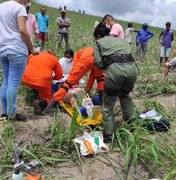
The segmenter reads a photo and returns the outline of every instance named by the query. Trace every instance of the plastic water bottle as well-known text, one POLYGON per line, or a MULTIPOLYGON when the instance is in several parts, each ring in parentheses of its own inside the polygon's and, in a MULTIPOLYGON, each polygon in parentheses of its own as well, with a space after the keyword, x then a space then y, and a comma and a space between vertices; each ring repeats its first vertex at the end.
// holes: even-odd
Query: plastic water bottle
POLYGON ((12 176, 12 180, 24 180, 24 178, 23 173, 18 170, 15 170, 12 176))
POLYGON ((97 97, 94 97, 92 101, 93 103, 93 105, 101 105, 100 99, 99 96, 95 96, 97 97))
POLYGON ((86 108, 87 113, 90 119, 91 118, 92 119, 93 118, 93 114, 92 107, 93 109, 92 103, 88 103, 90 104, 87 104, 85 108, 86 108))
POLYGON ((80 111, 83 117, 88 117, 88 115, 86 109, 87 108, 82 107, 81 106, 80 111))
POLYGON ((42 43, 43 42, 39 41, 36 48, 38 52, 42 50, 42 43))
POLYGON ((93 114, 92 107, 93 109, 93 104, 88 94, 86 94, 86 96, 82 101, 82 105, 85 109, 86 107, 86 111, 90 119, 91 118, 92 119, 93 118, 93 114))
POLYGON ((97 131, 96 131, 93 133, 94 137, 94 141, 97 146, 99 146, 100 142, 99 135, 97 131))

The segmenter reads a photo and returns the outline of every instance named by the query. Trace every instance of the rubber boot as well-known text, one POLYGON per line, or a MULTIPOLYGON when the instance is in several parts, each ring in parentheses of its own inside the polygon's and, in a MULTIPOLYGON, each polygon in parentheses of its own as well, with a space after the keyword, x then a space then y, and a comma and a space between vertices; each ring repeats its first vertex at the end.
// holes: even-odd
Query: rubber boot
POLYGON ((98 91, 100 104, 102 107, 103 99, 103 91, 100 90, 98 91))
POLYGON ((55 111, 58 105, 58 102, 57 102, 53 100, 51 100, 50 103, 43 112, 44 114, 53 115, 53 114, 55 111))

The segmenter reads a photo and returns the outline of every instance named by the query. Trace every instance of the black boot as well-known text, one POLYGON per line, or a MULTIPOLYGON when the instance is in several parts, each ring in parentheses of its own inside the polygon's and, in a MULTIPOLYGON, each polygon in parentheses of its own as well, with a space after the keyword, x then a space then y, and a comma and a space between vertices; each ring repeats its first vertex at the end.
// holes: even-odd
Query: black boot
POLYGON ((6 120, 8 119, 8 115, 6 114, 1 114, 0 120, 3 120, 1 121, 6 120))
POLYGON ((102 106, 103 100, 103 91, 99 90, 98 92, 99 96, 100 106, 102 106))
POLYGON ((43 112, 44 114, 53 115, 53 114, 56 109, 58 105, 58 102, 57 102, 53 100, 51 100, 50 103, 43 112))
POLYGON ((113 135, 111 134, 103 134, 104 139, 104 143, 112 143, 113 137, 113 135))

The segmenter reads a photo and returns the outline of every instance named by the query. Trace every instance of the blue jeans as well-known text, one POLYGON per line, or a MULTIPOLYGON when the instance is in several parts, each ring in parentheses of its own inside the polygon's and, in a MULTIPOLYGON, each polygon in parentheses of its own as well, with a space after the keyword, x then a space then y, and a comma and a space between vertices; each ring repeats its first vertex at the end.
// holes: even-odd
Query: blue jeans
POLYGON ((139 60, 140 58, 140 53, 142 49, 142 55, 141 59, 143 62, 147 51, 147 43, 141 43, 139 42, 137 46, 135 57, 136 60, 139 60))
POLYGON ((22 54, 14 50, 10 49, 3 50, 5 51, 0 52, 0 61, 2 68, 2 77, 3 79, 0 91, 0 95, 2 107, 2 114, 11 114, 11 115, 16 113, 16 98, 18 90, 19 83, 21 79, 23 73, 26 66, 26 61, 27 55, 22 54))

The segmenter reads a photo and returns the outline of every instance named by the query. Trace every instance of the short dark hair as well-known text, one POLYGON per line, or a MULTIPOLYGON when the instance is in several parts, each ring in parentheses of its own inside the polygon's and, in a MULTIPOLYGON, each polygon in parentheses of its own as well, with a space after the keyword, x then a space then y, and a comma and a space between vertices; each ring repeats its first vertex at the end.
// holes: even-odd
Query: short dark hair
POLYGON ((171 24, 172 23, 168 22, 167 21, 166 26, 171 26, 171 24))
POLYGON ((103 17, 102 21, 104 24, 104 21, 108 18, 112 19, 113 21, 114 19, 114 17, 112 15, 108 14, 107 14, 103 17))
POLYGON ((133 27, 133 24, 132 23, 128 23, 128 28, 133 27))
POLYGON ((73 59, 74 53, 72 49, 71 49, 66 49, 65 53, 64 54, 64 55, 69 54, 73 59))
POLYGON ((95 29, 93 34, 95 38, 98 38, 99 36, 102 37, 109 35, 110 29, 106 27, 106 25, 102 22, 100 22, 95 29))
POLYGON ((44 9, 46 12, 46 9, 43 5, 40 9, 40 10, 44 9))

